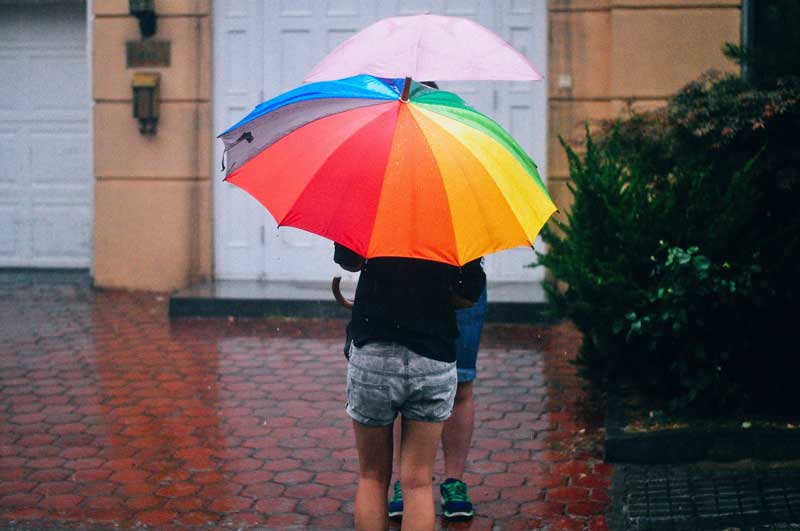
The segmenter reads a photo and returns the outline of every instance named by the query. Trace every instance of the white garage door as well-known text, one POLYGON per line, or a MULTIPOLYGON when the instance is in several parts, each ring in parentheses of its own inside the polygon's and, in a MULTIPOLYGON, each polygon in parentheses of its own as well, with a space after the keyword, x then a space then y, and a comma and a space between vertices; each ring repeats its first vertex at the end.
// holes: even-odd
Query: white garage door
MULTIPOLYGON (((214 5, 215 89, 215 129, 220 132, 239 119, 260 102, 299 85, 310 69, 339 43, 369 24, 387 16, 416 14, 424 12, 468 17, 495 31, 528 56, 541 73, 546 73, 547 20, 546 1, 482 0, 300 0, 269 1, 217 0, 214 5)), ((324 280, 343 271, 332 263, 332 245, 329 241, 293 228, 277 229, 274 221, 258 203, 233 185, 221 182, 223 175, 218 166, 215 187, 215 268, 217 278, 234 279, 324 280)), ((542 173, 546 167, 546 91, 544 82, 531 83, 487 82, 440 83, 441 88, 457 92, 474 107, 497 120, 516 137, 537 163, 542 173)), ((500 281, 541 280, 544 272, 524 267, 535 259, 531 249, 518 249, 496 254, 487 259, 487 271, 491 280, 500 281)), ((215 142, 216 161, 222 157, 222 142, 215 142)))
POLYGON ((69 267, 88 267, 90 263, 90 236, 92 184, 89 145, 89 123, 90 109, 87 70, 85 1, 57 1, 0 2, 0 162, 0 266, 69 267))

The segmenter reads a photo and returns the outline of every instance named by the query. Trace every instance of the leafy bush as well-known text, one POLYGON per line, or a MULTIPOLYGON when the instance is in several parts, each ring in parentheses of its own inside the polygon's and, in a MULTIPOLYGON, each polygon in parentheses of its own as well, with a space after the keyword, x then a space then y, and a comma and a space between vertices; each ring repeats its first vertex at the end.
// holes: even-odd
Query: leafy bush
POLYGON ((735 403, 741 389, 737 389, 736 374, 732 373, 731 363, 746 361, 739 356, 748 356, 748 352, 741 352, 742 338, 737 336, 748 328, 741 320, 740 306, 747 304, 752 290, 752 279, 762 271, 758 265, 749 265, 738 270, 726 262, 718 264, 701 254, 697 246, 684 249, 677 247, 668 248, 662 241, 662 246, 666 251, 663 260, 651 257, 654 264, 650 276, 650 286, 637 308, 614 322, 613 333, 625 333, 626 342, 644 354, 646 359, 652 362, 652 356, 666 355, 656 366, 657 370, 649 373, 651 386, 668 386, 672 397, 667 404, 670 410, 683 409, 699 397, 714 396, 714 402, 721 405, 735 403), (708 333, 710 329, 729 333, 708 333))
POLYGON ((710 73, 681 90, 664 109, 615 121, 595 140, 587 132, 586 151, 581 157, 562 142, 568 154, 574 202, 565 224, 554 220, 542 232, 549 249, 538 260, 568 287, 562 292, 554 285, 547 287, 556 308, 584 332, 584 342, 576 362, 584 376, 605 386, 628 385, 639 388, 667 409, 712 413, 731 408, 788 408, 800 406, 800 396, 795 379, 800 365, 794 319, 800 310, 800 215, 798 185, 800 116, 799 81, 789 79, 768 90, 757 89, 737 76, 710 73))

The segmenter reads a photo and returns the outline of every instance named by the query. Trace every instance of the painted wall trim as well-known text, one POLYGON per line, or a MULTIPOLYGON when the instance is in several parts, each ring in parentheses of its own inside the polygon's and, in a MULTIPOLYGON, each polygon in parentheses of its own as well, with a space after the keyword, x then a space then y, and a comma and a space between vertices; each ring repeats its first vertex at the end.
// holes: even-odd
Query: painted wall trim
POLYGON ((94 110, 95 104, 93 94, 94 90, 93 77, 93 42, 94 0, 86 0, 86 22, 87 26, 86 37, 87 84, 88 88, 89 107, 90 109, 89 116, 88 145, 90 165, 91 169, 90 174, 92 180, 89 193, 89 216, 90 236, 89 240, 90 266, 89 272, 92 279, 94 278, 95 266, 95 256, 94 227, 96 219, 95 204, 95 188, 96 178, 94 148, 94 110))

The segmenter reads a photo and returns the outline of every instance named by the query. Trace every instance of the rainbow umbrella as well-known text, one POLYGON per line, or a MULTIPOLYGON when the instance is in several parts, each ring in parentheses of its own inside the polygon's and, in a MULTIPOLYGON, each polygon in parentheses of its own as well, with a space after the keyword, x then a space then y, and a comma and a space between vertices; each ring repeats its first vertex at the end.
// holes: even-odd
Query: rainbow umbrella
POLYGON ((245 190, 267 208, 280 226, 292 226, 329 238, 366 257, 409 257, 461 265, 485 254, 520 246, 531 246, 542 225, 556 209, 531 159, 500 125, 466 105, 457 95, 408 81, 408 100, 402 96, 403 80, 360 75, 340 80, 307 84, 260 104, 249 115, 221 134, 228 163, 226 181, 245 190))

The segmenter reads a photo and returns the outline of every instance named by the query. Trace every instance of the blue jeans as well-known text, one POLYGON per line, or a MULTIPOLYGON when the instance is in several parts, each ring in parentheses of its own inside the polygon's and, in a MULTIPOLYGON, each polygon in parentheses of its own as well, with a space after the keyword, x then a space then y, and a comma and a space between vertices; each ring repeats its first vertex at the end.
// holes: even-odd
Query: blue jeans
POLYGON ((458 383, 474 381, 476 375, 476 361, 483 327, 487 310, 487 292, 485 288, 479 299, 472 307, 456 311, 456 316, 459 333, 456 343, 457 369, 458 383))

